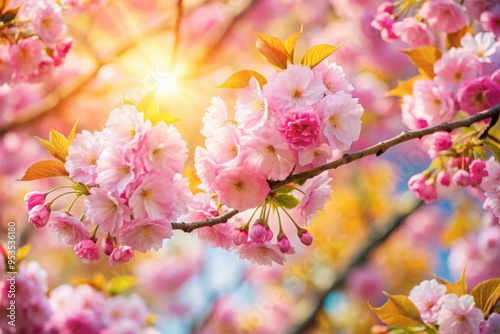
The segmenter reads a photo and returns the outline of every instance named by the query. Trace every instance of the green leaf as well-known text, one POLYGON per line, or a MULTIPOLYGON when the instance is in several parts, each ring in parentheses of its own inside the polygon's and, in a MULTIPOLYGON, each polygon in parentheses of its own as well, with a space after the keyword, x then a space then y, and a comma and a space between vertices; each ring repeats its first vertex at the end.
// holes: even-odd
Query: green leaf
POLYGON ((345 41, 340 44, 341 45, 335 46, 324 44, 316 45, 312 47, 306 52, 301 61, 301 64, 305 66, 309 66, 313 68, 343 45, 345 41))
POLYGON ((381 307, 375 308, 369 305, 370 309, 377 315, 382 322, 390 326, 404 327, 421 326, 425 326, 425 325, 416 306, 411 302, 407 296, 401 295, 392 295, 385 293, 389 300, 383 305, 381 307))
POLYGON ((295 189, 295 187, 290 185, 285 185, 281 187, 276 190, 277 193, 289 193, 295 189))
POLYGON ((287 66, 288 54, 283 43, 279 38, 258 33, 255 33, 258 38, 256 42, 256 46, 259 52, 266 58, 269 63, 278 69, 286 69, 287 66))
POLYGON ((500 298, 500 278, 494 278, 483 282, 479 284, 473 288, 470 294, 474 297, 475 307, 480 308, 486 316, 487 316, 500 298))
POLYGON ((40 161, 35 163, 28 168, 24 176, 19 181, 30 181, 44 178, 62 176, 67 176, 68 172, 65 169, 64 165, 61 161, 53 160, 46 160, 40 161))
POLYGON ((277 193, 275 197, 273 199, 277 204, 286 209, 292 209, 296 207, 299 203, 300 201, 290 194, 288 193, 277 193))
POLYGON ((460 297, 461 296, 465 294, 467 294, 467 286, 465 278, 465 267, 460 278, 457 282, 451 283, 446 284, 446 293, 449 294, 453 293, 460 297))
POLYGON ((267 80, 264 76, 257 72, 252 70, 243 70, 235 73, 230 76, 225 82, 215 88, 221 88, 238 89, 247 87, 251 78, 254 76, 259 83, 260 87, 264 86, 267 82, 267 80))
POLYGON ((408 50, 402 50, 403 53, 407 54, 411 61, 417 68, 421 74, 431 79, 434 77, 434 63, 441 58, 442 54, 440 50, 433 46, 425 46, 419 48, 408 50))
POLYGON ((159 113, 159 101, 156 95, 156 89, 154 89, 146 95, 137 106, 137 110, 144 113, 144 117, 146 120, 149 119, 155 115, 159 113))
POLYGON ((121 276, 113 277, 107 284, 106 289, 109 295, 113 295, 112 296, 120 294, 129 289, 135 285, 136 285, 137 280, 135 276, 127 275, 123 275, 121 276))
POLYGON ((291 64, 293 64, 294 53, 295 49, 296 43, 303 31, 303 25, 301 22, 300 31, 290 36, 285 40, 284 45, 288 55, 288 59, 291 64))
POLYGON ((484 142, 485 144, 495 157, 497 161, 500 161, 500 148, 494 143, 488 140, 487 140, 484 142))

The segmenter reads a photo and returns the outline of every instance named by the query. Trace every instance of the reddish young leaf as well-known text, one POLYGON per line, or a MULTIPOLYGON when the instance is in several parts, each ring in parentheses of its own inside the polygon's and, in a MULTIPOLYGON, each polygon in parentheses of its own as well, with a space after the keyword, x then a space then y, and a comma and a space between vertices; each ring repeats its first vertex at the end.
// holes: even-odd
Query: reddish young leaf
POLYGON ((65 169, 64 165, 61 161, 53 160, 46 160, 40 161, 35 163, 28 168, 24 176, 19 181, 30 181, 44 178, 62 176, 67 176, 68 172, 65 169))
POLYGON ((288 54, 282 41, 276 37, 264 35, 265 34, 256 33, 258 38, 256 42, 256 46, 258 50, 268 61, 272 65, 278 69, 285 69, 287 66, 288 54))

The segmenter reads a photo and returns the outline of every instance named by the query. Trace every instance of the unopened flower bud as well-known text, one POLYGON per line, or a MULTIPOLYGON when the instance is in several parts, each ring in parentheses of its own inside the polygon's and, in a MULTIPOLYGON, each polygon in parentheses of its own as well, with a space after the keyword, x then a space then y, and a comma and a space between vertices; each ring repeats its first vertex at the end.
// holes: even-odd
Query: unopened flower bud
POLYGON ((246 230, 239 229, 235 229, 232 234, 232 239, 234 244, 238 246, 239 245, 246 243, 248 239, 248 234, 246 230))
POLYGON ((251 240, 258 241, 266 241, 267 239, 268 229, 262 224, 260 220, 256 220, 258 221, 256 223, 252 225, 249 235, 251 240))
POLYGON ((132 247, 128 246, 119 246, 114 249, 109 258, 109 263, 113 266, 117 264, 121 264, 130 261, 134 256, 134 251, 132 247))
POLYGON ((36 191, 32 191, 25 195, 24 199, 26 205, 27 211, 29 211, 35 206, 44 204, 46 196, 46 194, 42 192, 36 191))
POLYGON ((450 176, 447 170, 443 170, 438 173, 437 178, 436 178, 438 183, 444 186, 449 186, 450 184, 450 176))
POLYGON ((306 230, 302 230, 299 235, 300 240, 304 245, 308 246, 312 244, 313 240, 313 236, 306 230))
POLYGON ((472 181, 470 175, 467 171, 461 169, 454 173, 452 180, 457 186, 461 186, 466 187, 470 185, 472 181))
POLYGON ((48 204, 38 204, 40 205, 35 205, 29 212, 29 222, 36 228, 40 228, 45 227, 48 222, 50 215, 50 205, 48 204))
POLYGON ((103 253, 109 256, 113 251, 114 247, 113 241, 111 237, 112 236, 108 236, 104 238, 103 238, 101 242, 101 247, 103 251, 103 253))
POLYGON ((79 243, 74 246, 74 250, 77 256, 81 259, 83 263, 88 263, 91 261, 96 261, 98 260, 100 256, 99 254, 99 250, 97 246, 93 241, 89 239, 86 239, 79 242, 79 243))
POLYGON ((286 236, 283 236, 278 240, 278 244, 277 244, 281 252, 286 254, 290 249, 291 247, 291 245, 287 237, 286 236))

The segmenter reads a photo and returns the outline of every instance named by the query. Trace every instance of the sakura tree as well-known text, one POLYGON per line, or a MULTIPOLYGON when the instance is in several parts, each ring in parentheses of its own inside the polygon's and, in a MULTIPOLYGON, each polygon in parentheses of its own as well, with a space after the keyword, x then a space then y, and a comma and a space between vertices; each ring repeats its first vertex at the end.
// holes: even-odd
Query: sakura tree
POLYGON ((0 326, 5 333, 291 333, 320 332, 379 333, 494 333, 500 329, 500 233, 499 216, 500 137, 497 123, 500 112, 500 6, 495 1, 411 0, 392 1, 174 1, 42 1, 0 1, 2 136, 2 227, 5 231, 0 303, 6 312, 0 326))

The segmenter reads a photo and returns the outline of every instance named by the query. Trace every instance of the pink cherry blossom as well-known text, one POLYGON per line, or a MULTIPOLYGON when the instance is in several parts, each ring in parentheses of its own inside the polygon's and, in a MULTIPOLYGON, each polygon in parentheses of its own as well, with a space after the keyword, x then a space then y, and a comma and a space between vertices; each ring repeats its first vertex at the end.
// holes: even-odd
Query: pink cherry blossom
POLYGON ((111 233, 113 235, 117 234, 118 230, 125 224, 123 223, 130 221, 130 215, 132 214, 132 210, 126 205, 127 199, 118 196, 117 193, 110 192, 103 188, 92 188, 90 191, 90 195, 84 199, 86 209, 85 213, 88 220, 94 225, 99 225, 100 230, 111 233))
POLYGON ((227 125, 222 127, 221 127, 214 131, 211 136, 207 138, 206 142, 206 146, 209 152, 216 152, 216 159, 219 164, 227 163, 233 160, 237 157, 241 147, 239 129, 232 125, 227 125))
POLYGON ((10 46, 9 51, 10 57, 14 70, 20 74, 28 74, 34 71, 42 59, 43 55, 44 44, 37 39, 30 38, 28 39, 22 39, 16 44, 10 46))
POLYGON ((419 311, 423 321, 425 322, 430 323, 436 323, 441 306, 441 303, 439 302, 440 298, 446 294, 446 286, 438 283, 435 279, 430 280, 425 280, 411 290, 409 294, 409 298, 415 305, 419 311))
POLYGON ((2 85, 6 83, 10 83, 10 82, 12 75, 13 69, 11 63, 10 57, 9 50, 10 47, 6 45, 0 45, 0 85, 2 85))
POLYGON ((403 20, 393 23, 393 31, 402 41, 406 43, 410 46, 414 48, 430 45, 432 36, 431 35, 425 24, 419 21, 414 17, 405 17, 403 20))
POLYGON ((41 192, 37 191, 33 191, 28 193, 27 193, 24 198, 24 199, 26 206, 27 211, 30 211, 34 206, 38 205, 42 205, 45 203, 46 195, 48 194, 41 192))
POLYGON ((411 191, 413 191, 416 196, 427 203, 430 203, 438 199, 438 197, 435 185, 433 184, 431 180, 426 178, 423 174, 417 174, 412 176, 408 182, 408 186, 411 191))
POLYGON ((353 141, 358 140, 361 129, 361 116, 363 112, 363 107, 357 103, 357 99, 353 98, 344 92, 338 92, 332 95, 327 95, 316 107, 320 114, 323 120, 323 134, 326 138, 333 149, 345 150, 349 149, 353 141))
POLYGON ((498 313, 491 313, 488 318, 488 319, 482 322, 480 326, 480 333, 483 334, 495 334, 500 332, 500 314, 498 313))
POLYGON ((499 47, 494 34, 490 32, 480 32, 473 36, 471 34, 467 34, 462 38, 460 42, 463 48, 472 53, 476 60, 480 62, 487 63, 492 63, 493 57, 496 53, 499 47))
POLYGON ((449 150, 452 146, 452 139, 450 134, 444 131, 440 131, 435 133, 431 136, 430 143, 430 147, 428 151, 429 156, 434 159, 438 157, 440 151, 449 150))
POLYGON ((241 247, 237 252, 240 259, 247 259, 254 263, 267 266, 271 266, 273 262, 278 264, 283 265, 285 261, 285 256, 280 250, 277 245, 272 244, 268 241, 264 242, 256 241, 249 241, 241 246, 241 247))
POLYGON ((449 91, 456 91, 466 79, 476 78, 481 75, 482 69, 481 63, 477 61, 475 55, 464 49, 451 48, 434 64, 435 82, 441 85, 449 91))
POLYGON ((35 33, 42 39, 44 43, 50 45, 54 43, 61 35, 65 33, 66 29, 62 16, 62 11, 61 7, 55 3, 47 2, 41 2, 37 7, 34 13, 33 22, 33 29, 35 33))
POLYGON ((245 168, 251 169, 262 176, 267 179, 281 180, 288 176, 293 169, 296 162, 296 155, 290 150, 289 146, 279 132, 275 131, 269 127, 264 127, 243 138, 242 143, 243 148, 241 154, 241 161, 245 168))
POLYGON ((393 8, 391 3, 386 1, 380 4, 377 8, 377 12, 371 24, 371 26, 380 31, 383 39, 387 41, 391 41, 397 39, 397 35, 393 32, 393 26, 395 22, 395 18, 393 14, 393 8))
POLYGON ((230 123, 227 112, 227 107, 225 102, 219 97, 213 97, 211 101, 212 105, 208 107, 206 112, 202 119, 204 126, 201 132, 205 137, 209 137, 213 135, 213 132, 219 128, 223 127, 230 123))
POLYGON ((500 85, 487 77, 481 77, 483 78, 471 79, 464 82, 463 83, 457 93, 457 98, 461 108, 471 115, 483 111, 500 103, 500 85))
POLYGON ((95 242, 89 239, 86 239, 81 241, 74 246, 74 250, 76 254, 84 263, 88 263, 91 261, 97 261, 99 258, 99 250, 95 242))
POLYGON ((294 65, 289 65, 286 69, 276 74, 263 88, 263 94, 267 99, 271 109, 279 113, 283 113, 293 109, 297 109, 312 105, 318 102, 324 95, 327 90, 323 82, 315 77, 313 71, 308 66, 294 65))
POLYGON ((174 189, 170 181, 162 175, 158 175, 154 173, 150 173, 145 175, 141 182, 130 196, 129 205, 133 210, 135 218, 148 218, 152 220, 170 219, 173 212, 173 199, 175 199, 174 189))
POLYGON ((186 142, 182 140, 180 135, 176 128, 161 122, 148 130, 145 141, 144 140, 145 147, 144 164, 147 170, 150 171, 154 169, 160 171, 164 171, 172 173, 181 173, 183 170, 184 164, 187 158, 187 153, 186 142))
POLYGON ((103 310, 102 318, 105 325, 108 326, 127 320, 132 322, 141 327, 145 325, 149 314, 149 311, 143 299, 135 293, 129 296, 118 295, 106 300, 103 310))
POLYGON ((486 169, 486 162, 480 159, 475 159, 470 163, 469 168, 470 175, 472 179, 477 185, 481 184, 482 181, 484 177, 488 176, 488 172, 486 169))
POLYGON ((131 148, 137 148, 144 138, 147 131, 151 126, 150 120, 144 121, 144 114, 139 112, 135 106, 129 105, 124 105, 120 108, 117 108, 111 111, 110 113, 103 132, 109 139, 111 141, 115 143, 116 147, 131 148))
POLYGON ((468 18, 465 12, 465 9, 453 0, 429 0, 424 3, 419 12, 419 15, 426 20, 430 27, 447 33, 452 33, 457 31, 467 25, 468 18))
POLYGON ((57 233, 59 241, 63 241, 70 245, 75 245, 82 240, 90 238, 90 233, 83 223, 75 217, 63 212, 57 212, 53 212, 50 217, 49 224, 52 230, 57 233))
POLYGON ((166 221, 143 219, 135 219, 127 228, 120 233, 120 240, 124 243, 138 251, 145 253, 151 249, 158 251, 162 246, 163 240, 169 238, 173 235, 171 223, 166 221))
POLYGON ((480 17, 481 24, 482 26, 485 30, 493 32, 498 39, 500 35, 500 5, 497 4, 496 6, 487 11, 483 12, 482 13, 480 17))
POLYGON ((327 89, 326 93, 328 94, 332 93, 333 94, 337 92, 342 91, 349 93, 353 91, 353 87, 349 81, 345 76, 343 68, 335 63, 329 63, 326 59, 312 69, 316 77, 320 78, 327 89))
POLYGON ((112 266, 130 261, 133 257, 134 255, 134 251, 132 247, 128 246, 123 246, 123 245, 115 248, 110 255, 109 260, 109 261, 112 266))
POLYGON ((402 104, 401 108, 402 114, 401 113, 403 123, 409 128, 413 130, 423 128, 428 126, 427 122, 424 118, 425 116, 422 109, 423 108, 415 109, 414 99, 412 95, 404 95, 402 98, 402 104))
POLYGON ((319 141, 319 136, 321 131, 319 114, 311 107, 307 107, 299 110, 293 110, 281 116, 279 121, 278 130, 291 148, 296 150, 309 149, 313 147, 316 147, 319 141))
POLYGON ((101 242, 101 248, 104 254, 108 255, 109 256, 112 252, 114 248, 114 245, 113 240, 111 236, 107 236, 103 238, 101 242))
POLYGON ((253 76, 249 82, 248 88, 244 88, 237 91, 238 98, 235 107, 236 110, 235 119, 238 123, 238 127, 246 131, 248 131, 262 126, 268 120, 269 114, 268 102, 262 95, 262 91, 258 82, 253 76))
POLYGON ((53 52, 51 56, 54 61, 55 66, 60 66, 68 53, 72 47, 74 41, 70 38, 66 38, 58 41, 53 52))
POLYGON ((216 183, 217 193, 221 202, 230 208, 236 209, 242 211, 261 205, 266 198, 270 190, 269 186, 265 179, 250 170, 246 170, 240 167, 223 170, 216 178, 216 183))
MULTIPOLYGON (((329 145, 325 143, 321 143, 319 146, 312 148, 298 151, 298 164, 304 167, 304 170, 308 168, 314 168, 325 164, 331 160, 333 156, 332 153, 332 149, 329 145)), ((301 171, 301 168, 298 168, 297 171, 301 171)))
POLYGON ((203 148, 199 146, 195 148, 195 165, 196 173, 199 178, 202 182, 201 188, 212 193, 215 189, 215 181, 216 177, 220 171, 223 167, 218 164, 217 157, 215 152, 210 152, 203 148))
POLYGON ((463 295, 459 297, 455 294, 448 294, 441 298, 442 305, 438 317, 437 322, 439 325, 439 331, 443 334, 465 333, 472 334, 479 334, 479 325, 484 317, 482 311, 474 306, 474 298, 470 295, 463 295))
POLYGON ((84 129, 81 133, 77 134, 69 147, 68 154, 65 164, 65 167, 69 174, 70 178, 77 182, 92 186, 96 184, 97 172, 97 161, 105 146, 105 141, 103 140, 101 132, 94 132, 93 134, 84 129))
POLYGON ((435 125, 446 121, 450 121, 455 117, 456 112, 453 99, 449 91, 448 91, 443 87, 428 79, 422 79, 414 82, 413 97, 413 107, 412 114, 418 119, 424 120, 428 126, 435 125))
POLYGON ((318 215, 319 211, 324 209, 324 205, 331 199, 331 195, 333 191, 329 183, 332 180, 325 171, 323 173, 307 181, 302 187, 305 191, 304 195, 296 209, 300 215, 300 222, 304 225, 309 225, 316 216, 318 215))
POLYGON ((35 70, 27 76, 27 81, 30 83, 41 83, 47 80, 53 76, 55 69, 55 65, 53 59, 47 56, 44 56, 38 64, 35 70))
POLYGON ((486 169, 488 176, 484 177, 482 184, 482 188, 486 191, 484 194, 486 198, 483 207, 492 211, 492 212, 496 217, 500 217, 500 165, 492 156, 486 163, 486 169))
POLYGON ((96 182, 102 187, 104 187, 110 191, 115 191, 122 194, 130 183, 136 179, 136 166, 134 162, 134 155, 128 150, 123 149, 119 146, 113 146, 105 149, 99 156, 97 161, 96 174, 97 172, 96 182))
POLYGON ((44 227, 48 223, 50 214, 50 205, 40 204, 38 204, 33 207, 29 212, 29 222, 36 228, 40 228, 44 227))

